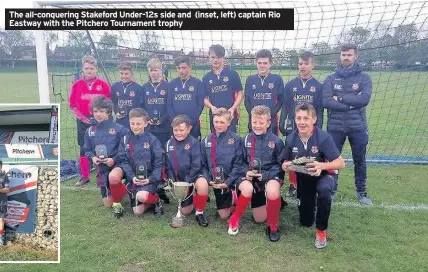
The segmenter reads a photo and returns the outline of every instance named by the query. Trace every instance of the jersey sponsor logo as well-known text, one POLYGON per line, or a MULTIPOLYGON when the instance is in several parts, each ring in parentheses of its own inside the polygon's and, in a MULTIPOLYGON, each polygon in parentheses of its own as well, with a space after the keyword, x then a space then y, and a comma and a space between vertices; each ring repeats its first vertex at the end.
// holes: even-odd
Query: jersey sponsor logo
POLYGON ((298 148, 297 147, 293 147, 292 150, 293 153, 298 153, 298 148))
POLYGON ((269 89, 273 89, 274 87, 274 83, 269 83, 268 86, 269 89))
POLYGON ((223 76, 223 81, 226 82, 230 81, 229 80, 227 76, 225 76, 224 78, 223 76))
POLYGON ((271 100, 272 98, 272 94, 270 93, 256 93, 253 95, 253 99, 258 100, 271 100))
POLYGON ((224 92, 228 90, 227 85, 221 85, 219 86, 213 86, 211 89, 212 93, 224 92))
POLYGON ((316 153, 318 153, 318 147, 316 146, 312 146, 311 151, 311 152, 315 154, 316 153))
POLYGON ((174 98, 174 100, 179 101, 188 101, 192 100, 192 94, 176 94, 174 98))
POLYGON ((293 87, 293 92, 297 92, 297 87, 293 87))
POLYGON ((134 91, 130 91, 129 95, 132 97, 136 96, 135 95, 135 92, 134 91))
POLYGON ((149 149, 150 145, 150 143, 149 142, 145 142, 143 146, 145 149, 149 149))
POLYGON ((295 94, 293 98, 294 101, 297 102, 307 102, 312 103, 313 101, 313 96, 311 95, 299 95, 295 94))
POLYGON ((273 141, 269 141, 268 143, 268 147, 272 149, 275 148, 275 142, 273 141))
POLYGON ((109 134, 113 135, 114 133, 115 135, 116 131, 114 128, 110 128, 109 130, 109 134))
POLYGON ((316 92, 316 87, 315 86, 311 86, 310 88, 310 92, 316 92))
POLYGON ((160 93, 162 96, 166 95, 166 89, 165 91, 164 89, 160 91, 160 93))
POLYGON ((229 146, 230 145, 234 144, 235 140, 234 142, 234 138, 229 138, 228 141, 229 146))
POLYGON ((188 142, 184 147, 185 150, 189 150, 190 149, 190 145, 188 142))
POLYGON ((342 90, 342 85, 340 84, 334 84, 334 89, 337 90, 342 90))
POLYGON ((132 106, 133 104, 133 100, 124 100, 120 99, 122 100, 118 100, 118 106, 132 106))
POLYGON ((252 89, 256 89, 256 85, 254 85, 256 84, 252 85, 252 89))
POLYGON ((148 98, 147 100, 147 104, 163 104, 161 105, 165 104, 165 98, 148 98))
POLYGON ((96 88, 96 90, 101 92, 103 90, 101 85, 98 85, 96 88))
POLYGON ((192 92, 194 91, 194 86, 189 86, 189 91, 192 92))
POLYGON ((352 86, 353 91, 354 90, 358 90, 359 86, 358 83, 354 83, 352 86))

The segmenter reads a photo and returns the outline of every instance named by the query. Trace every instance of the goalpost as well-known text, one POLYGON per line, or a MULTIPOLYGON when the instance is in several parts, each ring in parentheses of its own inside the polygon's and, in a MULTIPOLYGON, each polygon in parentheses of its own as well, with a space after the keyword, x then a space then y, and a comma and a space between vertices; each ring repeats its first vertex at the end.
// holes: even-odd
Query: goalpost
MULTIPOLYGON (((47 57, 43 35, 38 35, 37 48, 40 100, 61 103, 61 134, 63 138, 61 144, 63 159, 75 159, 78 152, 74 117, 66 107, 71 83, 80 76, 80 60, 86 54, 93 54, 99 61, 99 75, 112 83, 119 80, 119 75, 115 68, 120 61, 133 62, 135 79, 141 85, 148 80, 146 65, 149 58, 156 57, 164 62, 171 78, 177 76, 173 62, 176 57, 183 54, 190 56, 193 64, 193 75, 199 79, 210 70, 207 53, 209 46, 213 44, 222 44, 226 49, 227 64, 240 74, 243 86, 248 75, 256 73, 255 54, 259 49, 270 49, 274 57, 272 72, 280 74, 285 83, 298 75, 297 62, 299 53, 305 49, 315 53, 316 66, 313 76, 322 82, 328 74, 334 71, 339 55, 340 43, 356 43, 359 48, 359 59, 366 72, 370 73, 373 81, 373 94, 367 109, 369 128, 368 163, 403 163, 428 164, 428 107, 428 6, 424 0, 406 3, 362 2, 344 3, 265 1, 249 0, 229 1, 101 1, 83 2, 38 1, 41 8, 121 8, 134 9, 249 8, 294 8, 295 31, 234 31, 194 30, 190 31, 174 30, 139 31, 131 30, 122 31, 100 30, 72 31, 55 31, 58 39, 50 45, 55 48, 47 57), (49 75, 46 69, 49 65, 49 75)), ((240 135, 243 136, 247 129, 248 116, 241 104, 240 135)), ((207 134, 208 116, 205 110, 201 119, 203 136, 207 134)), ((350 148, 345 144, 344 156, 350 159, 350 148)))

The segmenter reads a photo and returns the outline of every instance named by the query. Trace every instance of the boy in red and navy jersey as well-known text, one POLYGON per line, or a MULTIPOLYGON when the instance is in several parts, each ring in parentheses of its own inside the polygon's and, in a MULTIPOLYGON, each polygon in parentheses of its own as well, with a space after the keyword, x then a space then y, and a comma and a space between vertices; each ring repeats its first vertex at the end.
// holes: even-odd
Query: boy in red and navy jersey
POLYGON ((210 110, 209 114, 210 118, 210 124, 211 132, 214 132, 213 119, 213 115, 217 110, 218 108, 223 107, 229 110, 233 117, 232 123, 229 127, 230 131, 237 133, 238 129, 239 110, 239 106, 244 98, 242 85, 240 77, 236 71, 225 66, 225 49, 220 45, 212 45, 209 49, 209 56, 212 66, 212 71, 205 74, 202 80, 205 86, 206 92, 204 103, 210 110))
POLYGON ((102 95, 110 99, 110 85, 100 78, 96 77, 97 69, 97 60, 91 56, 85 56, 82 60, 82 69, 84 76, 80 79, 73 83, 70 93, 69 102, 69 106, 76 118, 77 122, 77 130, 78 144, 80 147, 80 157, 81 179, 76 184, 76 186, 81 186, 89 182, 89 161, 83 150, 85 131, 95 122, 91 113, 89 105, 91 100, 96 96, 102 95))

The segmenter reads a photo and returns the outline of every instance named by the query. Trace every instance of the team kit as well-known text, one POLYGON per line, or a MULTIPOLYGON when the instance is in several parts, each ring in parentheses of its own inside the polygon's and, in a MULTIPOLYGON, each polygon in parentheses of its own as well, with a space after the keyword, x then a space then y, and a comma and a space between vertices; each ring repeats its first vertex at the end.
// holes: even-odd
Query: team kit
POLYGON ((341 154, 346 137, 350 142, 354 164, 356 195, 362 205, 372 205, 366 190, 366 149, 368 141, 366 106, 370 101, 372 86, 371 77, 362 71, 356 45, 344 43, 340 50, 340 59, 336 71, 327 76, 322 84, 311 75, 316 62, 312 52, 305 51, 298 58, 299 75, 285 84, 281 76, 271 73, 272 53, 264 48, 256 53, 257 74, 247 76, 244 89, 238 73, 225 65, 225 48, 220 45, 213 45, 208 49, 212 70, 206 73, 201 80, 191 75, 191 59, 183 54, 174 61, 179 76, 169 81, 165 76, 164 65, 157 59, 150 59, 147 64, 149 79, 143 86, 134 81, 132 65, 124 62, 119 64, 120 81, 110 85, 97 76, 97 60, 89 55, 82 59, 83 77, 73 83, 69 99, 69 106, 77 120, 77 138, 80 149, 81 178, 75 186, 83 186, 89 182, 90 163, 96 165, 97 181, 105 207, 112 208, 113 217, 119 218, 125 213, 121 201, 128 195, 134 213, 139 216, 149 210, 157 216, 163 215, 163 205, 171 201, 165 193, 169 187, 179 188, 179 210, 171 225, 181 227, 179 214, 188 215, 194 212, 196 221, 200 227, 208 227, 209 221, 205 210, 209 197, 210 186, 214 192, 216 209, 220 219, 228 223, 228 234, 237 236, 242 216, 250 205, 253 219, 256 223, 267 223, 266 234, 269 240, 275 242, 280 240, 279 220, 280 212, 286 203, 280 195, 285 178, 289 180, 288 196, 297 198, 300 226, 310 227, 315 223, 315 248, 327 247, 327 230, 331 207, 337 192, 339 170, 346 166, 341 154), (238 136, 239 106, 243 102, 248 115, 248 135, 238 136), (204 107, 208 107, 210 134, 202 139, 200 117, 204 107), (327 131, 322 131, 324 107, 327 109, 327 131), (280 133, 285 136, 285 142, 279 138, 280 133))

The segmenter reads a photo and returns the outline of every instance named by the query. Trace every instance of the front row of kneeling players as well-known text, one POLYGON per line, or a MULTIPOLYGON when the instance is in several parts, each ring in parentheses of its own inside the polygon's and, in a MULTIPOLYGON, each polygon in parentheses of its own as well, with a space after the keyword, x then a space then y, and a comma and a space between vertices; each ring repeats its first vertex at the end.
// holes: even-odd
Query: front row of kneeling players
POLYGON ((139 108, 134 109, 129 113, 130 131, 114 122, 109 116, 114 104, 105 96, 96 96, 91 103, 91 109, 97 124, 86 130, 84 147, 86 155, 98 166, 98 183, 106 207, 113 207, 113 214, 120 217, 124 211, 120 202, 127 193, 130 195, 134 213, 140 215, 153 206, 156 214, 163 214, 162 204, 156 192, 163 179, 170 179, 194 184, 195 193, 182 203, 182 214, 189 214, 195 209, 196 220, 200 226, 208 226, 208 221, 204 213, 208 197, 208 187, 213 186, 217 210, 221 219, 228 219, 229 228, 228 233, 234 235, 238 234, 240 221, 250 202, 254 222, 267 222, 266 234, 271 241, 278 241, 280 237, 278 227, 281 204, 280 192, 284 175, 284 171, 288 172, 294 158, 313 157, 314 161, 305 165, 310 174, 297 173, 300 223, 308 228, 316 221, 316 248, 326 247, 326 232, 331 205, 331 194, 334 184, 335 174, 327 171, 344 168, 345 164, 331 137, 320 129, 315 127, 316 113, 313 105, 305 104, 296 107, 295 120, 298 129, 289 136, 286 148, 280 138, 268 131, 271 117, 269 108, 265 106, 257 106, 252 109, 251 116, 252 132, 242 138, 228 130, 232 117, 228 110, 221 108, 213 116, 214 132, 207 136, 201 143, 189 134, 192 128, 190 119, 185 115, 178 115, 172 122, 173 136, 163 149, 158 139, 144 130, 149 123, 147 111, 139 108), (136 167, 144 164, 147 168, 147 178, 141 180, 136 177, 136 167), (217 175, 216 171, 222 171, 224 183, 216 183, 213 178, 217 175), (100 146, 105 146, 104 159, 96 155, 100 146), (126 177, 126 186, 120 181, 126 177))

